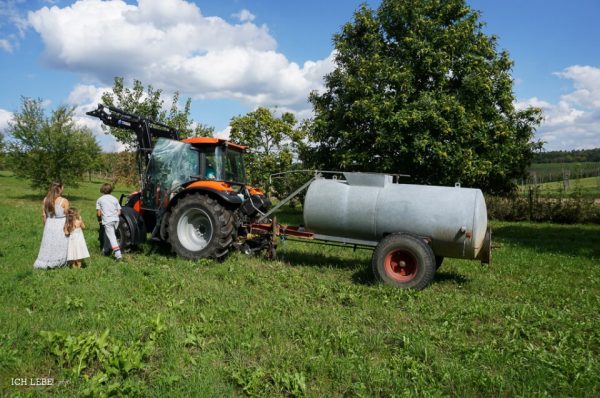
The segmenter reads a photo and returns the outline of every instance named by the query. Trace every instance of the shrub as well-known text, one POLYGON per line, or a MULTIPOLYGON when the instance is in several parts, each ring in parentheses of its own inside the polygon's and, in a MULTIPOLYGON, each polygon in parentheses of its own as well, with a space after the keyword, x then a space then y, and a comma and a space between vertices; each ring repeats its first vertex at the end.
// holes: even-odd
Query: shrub
POLYGON ((600 224, 600 205, 593 200, 584 198, 576 193, 567 197, 551 198, 539 197, 535 190, 531 190, 528 196, 501 197, 493 196, 486 196, 486 201, 489 219, 508 221, 522 221, 527 220, 539 222, 552 222, 565 224, 584 223, 595 223, 600 224))

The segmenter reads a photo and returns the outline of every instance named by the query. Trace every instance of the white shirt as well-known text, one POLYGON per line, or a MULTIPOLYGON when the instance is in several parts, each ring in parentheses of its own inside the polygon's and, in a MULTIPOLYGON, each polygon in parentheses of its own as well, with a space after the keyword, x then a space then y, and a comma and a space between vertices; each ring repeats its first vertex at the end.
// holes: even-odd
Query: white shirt
POLYGON ((101 210, 102 214, 102 224, 105 225, 111 222, 119 222, 119 212, 121 207, 117 199, 113 196, 109 194, 105 194, 98 199, 96 203, 96 209, 101 210))

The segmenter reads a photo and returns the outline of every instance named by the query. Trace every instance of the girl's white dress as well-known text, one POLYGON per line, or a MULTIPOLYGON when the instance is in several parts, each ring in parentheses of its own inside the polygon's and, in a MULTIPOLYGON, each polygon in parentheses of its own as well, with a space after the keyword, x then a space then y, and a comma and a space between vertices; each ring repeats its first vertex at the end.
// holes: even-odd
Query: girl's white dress
POLYGON ((70 234, 68 239, 68 243, 67 258, 68 261, 79 260, 90 257, 82 229, 80 228, 75 228, 70 234))
POLYGON ((44 227, 42 240, 38 256, 34 264, 34 268, 43 269, 53 268, 65 265, 67 261, 67 252, 68 240, 64 233, 63 229, 65 222, 65 216, 63 206, 62 208, 63 198, 58 198, 55 203, 55 214, 46 214, 47 218, 44 227))

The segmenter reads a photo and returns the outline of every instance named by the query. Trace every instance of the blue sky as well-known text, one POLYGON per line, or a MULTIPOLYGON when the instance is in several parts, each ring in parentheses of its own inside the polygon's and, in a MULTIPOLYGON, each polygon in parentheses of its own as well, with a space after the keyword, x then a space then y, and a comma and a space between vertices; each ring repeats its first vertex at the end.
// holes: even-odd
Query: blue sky
MULTIPOLYGON (((0 0, 0 129, 5 129, 22 96, 45 99, 49 110, 63 103, 77 106, 77 121, 92 128, 105 150, 119 149, 114 140, 100 132, 98 121, 84 116, 85 111, 95 106, 101 93, 110 87, 115 75, 139 79, 169 93, 175 90, 193 98, 192 117, 197 121, 214 127, 220 136, 227 136, 229 119, 262 106, 292 111, 300 118, 309 117, 312 111, 306 100, 309 91, 322 88, 322 76, 332 69, 332 36, 351 16, 362 0, 301 1, 241 0, 145 0, 124 2, 117 0, 0 0)), ((480 11, 485 33, 498 36, 499 49, 507 49, 515 63, 513 74, 517 107, 538 106, 544 110, 545 120, 538 130, 537 138, 546 141, 545 150, 562 150, 600 147, 600 24, 600 1, 594 0, 501 0, 467 0, 471 7, 480 11)), ((379 0, 366 1, 371 7, 378 7, 379 0)))

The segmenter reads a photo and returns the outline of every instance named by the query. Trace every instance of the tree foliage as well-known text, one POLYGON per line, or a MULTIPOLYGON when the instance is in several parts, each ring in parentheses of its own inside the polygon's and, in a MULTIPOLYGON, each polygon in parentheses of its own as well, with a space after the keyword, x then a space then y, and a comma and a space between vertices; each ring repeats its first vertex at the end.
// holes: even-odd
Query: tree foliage
POLYGON ((4 136, 2 132, 0 132, 0 169, 2 169, 6 166, 4 164, 5 154, 5 149, 6 145, 4 141, 4 136))
POLYGON ((562 163, 585 162, 600 162, 600 148, 595 148, 593 149, 563 151, 550 151, 537 153, 534 159, 534 163, 562 163))
MULTIPOLYGON (((268 191, 272 188, 269 181, 269 176, 274 173, 289 170, 297 159, 299 151, 303 148, 303 140, 306 135, 305 130, 301 128, 296 128, 296 119, 292 113, 283 113, 280 117, 276 117, 270 109, 260 107, 244 116, 233 117, 230 124, 231 128, 230 138, 233 142, 238 142, 249 147, 249 152, 246 157, 246 171, 248 179, 254 184, 268 191)), ((275 194, 281 196, 287 192, 287 188, 280 184, 275 194)))
POLYGON ((114 185, 118 184, 122 184, 128 187, 140 185, 140 177, 136 169, 130 166, 135 163, 135 154, 128 151, 121 151, 123 152, 102 153, 100 157, 100 163, 99 172, 106 176, 106 179, 114 185))
POLYGON ((532 108, 521 110, 515 108, 511 73, 512 63, 506 51, 498 52, 496 38, 483 33, 478 13, 470 9, 463 0, 383 0, 377 12, 364 5, 334 38, 337 68, 326 77, 326 89, 324 93, 313 92, 310 97, 315 113, 311 140, 316 143, 310 160, 319 167, 410 174, 414 182, 449 185, 459 180, 463 185, 480 187, 488 191, 505 192, 514 189, 513 179, 523 176, 534 152, 542 144, 531 142, 535 129, 541 119, 541 110, 532 108))
POLYGON ((74 107, 61 106, 54 110, 49 118, 45 115, 41 99, 22 98, 21 111, 15 112, 7 130, 12 138, 7 147, 8 164, 17 176, 30 179, 33 186, 45 190, 53 180, 60 180, 65 184, 75 186, 83 174, 95 168, 101 149, 91 131, 84 127, 77 126, 73 121, 74 107))
MULTIPOLYGON (((126 87, 122 77, 115 77, 112 91, 103 93, 102 100, 105 105, 114 106, 126 112, 147 118, 170 126, 179 131, 181 139, 193 136, 212 136, 214 128, 201 124, 196 124, 190 116, 191 98, 187 98, 181 110, 179 106, 179 92, 174 92, 168 111, 164 106, 165 101, 162 97, 162 90, 156 89, 150 84, 146 88, 140 80, 134 80, 132 88, 126 87)), ((107 131, 123 144, 132 149, 137 147, 137 137, 133 131, 103 126, 107 131)))

